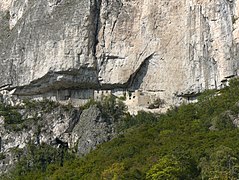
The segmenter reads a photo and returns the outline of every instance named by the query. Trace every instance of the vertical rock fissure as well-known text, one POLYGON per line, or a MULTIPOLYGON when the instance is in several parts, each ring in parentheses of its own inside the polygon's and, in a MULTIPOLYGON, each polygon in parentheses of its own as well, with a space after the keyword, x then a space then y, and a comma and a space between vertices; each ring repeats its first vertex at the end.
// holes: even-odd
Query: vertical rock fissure
POLYGON ((96 49, 99 42, 98 37, 98 35, 100 27, 100 12, 102 0, 94 0, 94 3, 93 8, 91 13, 93 14, 94 20, 93 18, 94 22, 94 27, 95 25, 94 29, 95 27, 94 32, 94 40, 93 55, 96 61, 97 57, 96 56, 96 49))
POLYGON ((111 31, 111 36, 113 34, 117 21, 119 18, 119 16, 123 7, 124 4, 123 4, 121 0, 118 0, 120 1, 116 1, 120 4, 120 7, 117 13, 117 15, 115 21, 113 23, 111 31))
POLYGON ((74 128, 79 121, 80 119, 80 115, 82 114, 82 110, 74 110, 72 113, 69 123, 69 127, 66 129, 65 133, 71 133, 74 128))
MULTIPOLYGON (((93 45, 92 54, 94 59, 96 71, 97 74, 99 74, 99 66, 97 62, 97 57, 96 53, 97 49, 97 46, 99 42, 99 37, 98 39, 100 27, 101 26, 100 15, 102 3, 102 0, 92 0, 90 5, 94 7, 92 8, 91 9, 91 14, 93 18, 92 21, 94 26, 93 31, 93 45), (93 2, 93 5, 92 4, 93 2)), ((99 79, 96 81, 98 81, 98 85, 100 85, 99 79)))

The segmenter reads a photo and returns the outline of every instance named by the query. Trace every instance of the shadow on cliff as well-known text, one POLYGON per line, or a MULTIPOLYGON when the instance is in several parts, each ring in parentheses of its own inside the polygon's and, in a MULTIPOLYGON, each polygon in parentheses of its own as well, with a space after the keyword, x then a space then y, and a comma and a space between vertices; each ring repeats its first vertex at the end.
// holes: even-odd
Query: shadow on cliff
POLYGON ((149 63, 150 65, 150 60, 153 58, 154 54, 155 53, 153 53, 144 60, 136 71, 131 75, 129 80, 128 83, 128 88, 131 90, 135 90, 139 89, 148 71, 149 63))

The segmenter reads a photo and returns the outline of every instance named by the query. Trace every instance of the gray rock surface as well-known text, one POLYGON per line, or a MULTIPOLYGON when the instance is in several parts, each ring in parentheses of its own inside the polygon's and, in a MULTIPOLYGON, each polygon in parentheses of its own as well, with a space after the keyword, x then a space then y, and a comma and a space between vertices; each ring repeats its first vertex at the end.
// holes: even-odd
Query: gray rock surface
MULTIPOLYGON (((3 12, 3 14, 8 14, 9 24, 4 21, 5 28, 8 33, 8 37, 4 36, 0 40, 2 43, 0 50, 1 86, 10 84, 12 88, 18 86, 18 94, 25 94, 42 93, 54 89, 76 87, 93 87, 97 85, 97 80, 96 65, 94 56, 95 36, 95 28, 96 4, 88 0, 76 1, 69 0, 59 1, 48 1, 42 0, 28 1, 23 0, 19 1, 12 1, 11 5, 8 10, 3 12)), ((1 34, 6 32, 1 31, 1 34)))
POLYGON ((78 142, 77 147, 78 145, 78 153, 80 156, 84 155, 88 153, 98 145, 104 142, 106 142, 110 140, 114 135, 115 134, 114 130, 114 126, 110 119, 103 119, 100 110, 95 106, 93 106, 83 111, 80 117, 80 119, 76 126, 74 128, 72 132, 73 136, 73 141, 77 141, 78 142))
MULTIPOLYGON (((176 104, 181 101, 182 97, 194 100, 194 96, 203 90, 223 87, 231 77, 238 76, 239 46, 239 0, 186 0, 182 1, 138 0, 6 0, 0 0, 0 90, 5 89, 9 90, 18 96, 37 97, 50 94, 59 90, 92 91, 101 89, 114 90, 141 90, 142 93, 146 92, 154 97, 164 100, 167 105, 176 104)), ((94 107, 82 112, 78 110, 71 112, 67 112, 59 108, 49 113, 38 111, 22 111, 23 116, 27 119, 38 117, 43 120, 18 132, 12 132, 4 127, 4 117, 0 117, 0 123, 1 151, 8 154, 6 160, 0 160, 0 169, 6 169, 6 164, 13 164, 15 160, 11 155, 10 150, 17 147, 22 148, 30 141, 43 142, 49 143, 56 138, 68 143, 70 147, 77 145, 80 156, 87 153, 97 145, 108 140, 114 132, 113 125, 102 118, 98 109, 94 107), (41 130, 38 134, 39 126, 41 130)), ((83 95, 88 93, 78 93, 83 95)))
POLYGON ((195 94, 205 89, 220 88, 224 79, 232 76, 237 75, 238 63, 237 45, 238 31, 237 21, 238 13, 238 1, 226 1, 222 0, 206 1, 195 0, 177 1, 145 1, 141 0, 133 1, 116 1, 122 3, 117 3, 113 0, 102 3, 101 19, 102 27, 99 36, 100 47, 98 46, 97 56, 101 66, 100 74, 102 83, 114 84, 126 82, 131 76, 132 80, 129 86, 134 89, 140 88, 146 91, 152 91, 157 92, 168 101, 172 103, 173 94, 182 95, 195 94))
POLYGON ((237 76, 238 66, 239 10, 239 0, 196 0, 174 1, 162 1, 136 0, 132 1, 122 0, 58 0, 0 0, 0 87, 6 87, 10 88, 17 87, 16 94, 23 95, 40 94, 56 89, 64 89, 71 88, 86 89, 90 88, 94 89, 105 88, 111 89, 120 88, 135 90, 140 89, 147 92, 153 92, 157 96, 163 99, 169 104, 176 104, 179 100, 179 96, 193 95, 206 89, 218 88, 222 87, 227 79, 233 76, 237 76))
POLYGON ((22 118, 24 121, 22 124, 6 126, 4 117, 0 115, 0 153, 4 155, 5 159, 0 159, 0 174, 8 171, 17 160, 15 152, 20 149, 24 149, 29 143, 33 143, 37 145, 44 143, 57 147, 56 141, 64 142, 70 149, 77 149, 77 153, 82 156, 88 153, 98 145, 111 139, 115 135, 114 130, 114 125, 110 122, 101 117, 101 113, 96 106, 91 107, 83 111, 75 108, 71 109, 60 106, 50 110, 44 109, 19 109, 18 111, 22 114, 22 118))

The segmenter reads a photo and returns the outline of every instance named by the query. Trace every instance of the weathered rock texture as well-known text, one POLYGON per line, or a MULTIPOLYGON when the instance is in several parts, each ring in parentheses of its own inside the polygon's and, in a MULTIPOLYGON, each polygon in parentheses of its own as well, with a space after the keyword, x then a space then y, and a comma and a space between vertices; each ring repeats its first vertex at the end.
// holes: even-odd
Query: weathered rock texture
MULTIPOLYGON (((71 89, 83 99, 90 97, 89 93, 100 89, 117 91, 132 90, 139 90, 156 98, 163 99, 168 105, 179 103, 181 96, 190 98, 203 90, 222 87, 229 78, 238 75, 239 45, 239 0, 130 0, 0 0, 0 90, 7 89, 19 96, 36 97, 52 95, 59 96, 59 92, 66 92, 64 98, 72 96, 71 89), (78 93, 81 89, 83 93, 78 93)), ((76 111, 67 113, 55 108, 54 112, 42 114, 33 114, 44 119, 39 136, 37 141, 50 142, 52 138, 59 138, 72 144, 78 142, 78 149, 80 155, 86 153, 98 144, 111 138, 113 127, 110 122, 103 121, 98 109, 90 109, 83 112, 76 111)), ((37 126, 15 133, 8 132, 3 126, 4 120, 1 116, 0 121, 1 150, 5 153, 12 148, 25 146, 38 132, 37 126)), ((26 119, 30 119, 32 113, 27 111, 26 115, 26 119)), ((4 169, 5 165, 0 161, 0 168, 4 169)), ((8 165, 14 162, 3 162, 8 165)))
POLYGON ((13 164, 17 162, 17 158, 15 154, 15 150, 23 149, 30 143, 37 145, 44 143, 51 145, 54 147, 58 147, 57 141, 64 142, 70 149, 76 149, 76 153, 81 156, 87 154, 98 145, 111 139, 116 135, 114 124, 108 119, 103 118, 100 110, 95 106, 90 107, 89 109, 81 110, 73 108, 72 110, 65 107, 58 106, 53 109, 49 110, 50 108, 36 110, 35 108, 31 109, 27 108, 18 109, 22 116, 24 122, 20 124, 12 124, 7 126, 5 122, 4 116, 0 116, 0 154, 2 154, 6 157, 0 160, 0 174, 8 171, 13 164))
POLYGON ((82 112, 79 122, 77 123, 72 132, 72 141, 74 142, 78 142, 77 147, 78 147, 78 151, 77 151, 80 156, 84 155, 88 153, 98 145, 104 142, 106 142, 110 140, 114 135, 115 134, 114 129, 115 128, 113 123, 114 122, 109 119, 104 119, 100 111, 97 107, 93 106, 88 109, 82 112))
POLYGON ((78 88, 83 89, 91 88, 96 89, 103 88, 110 89, 121 88, 134 90, 139 89, 154 93, 171 104, 178 102, 176 96, 195 94, 205 89, 212 88, 220 88, 227 78, 237 75, 238 64, 239 20, 239 0, 188 0, 180 1, 148 0, 47 0, 0 0, 0 86, 17 89, 15 93, 21 95, 41 94, 56 89, 78 88))

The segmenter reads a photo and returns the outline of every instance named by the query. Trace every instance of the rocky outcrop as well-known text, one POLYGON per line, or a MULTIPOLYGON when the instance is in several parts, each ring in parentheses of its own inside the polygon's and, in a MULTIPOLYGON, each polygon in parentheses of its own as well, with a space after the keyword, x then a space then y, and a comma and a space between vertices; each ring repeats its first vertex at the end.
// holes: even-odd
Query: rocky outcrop
POLYGON ((11 87, 19 87, 16 93, 35 94, 43 93, 52 89, 67 88, 77 87, 77 88, 97 86, 97 70, 94 54, 96 24, 95 20, 96 4, 89 1, 74 1, 70 0, 66 1, 32 1, 23 0, 19 1, 12 1, 10 8, 4 12, 9 14, 9 23, 4 25, 8 27, 9 35, 1 38, 2 43, 0 55, 1 73, 2 79, 1 85, 11 85, 11 87))
POLYGON ((5 1, 1 0, 0 11, 0 78, 0 86, 10 89, 16 87, 15 93, 19 95, 42 94, 53 90, 74 88, 75 89, 111 89, 120 88, 134 90, 139 89, 150 92, 163 99, 169 104, 175 104, 183 97, 188 95, 192 96, 206 89, 221 88, 229 77, 237 76, 238 64, 238 41, 239 33, 238 18, 239 0, 208 0, 160 1, 138 0, 131 1, 121 0, 49 0, 45 1, 41 0, 11 0, 5 1))
POLYGON ((102 4, 101 18, 102 26, 99 37, 101 43, 98 47, 97 55, 101 65, 100 76, 102 77, 101 83, 115 84, 126 82, 130 76, 141 68, 141 76, 133 76, 135 83, 129 85, 131 89, 140 88, 149 91, 154 91, 159 93, 163 97, 170 101, 173 94, 196 94, 204 89, 219 88, 225 78, 237 75, 238 62, 237 47, 238 30, 237 21, 238 1, 196 1, 191 0, 183 1, 139 1, 126 2, 122 0, 119 5, 115 5, 115 1, 108 1, 102 4), (141 66, 147 61, 146 65, 141 66))
POLYGON ((110 140, 115 134, 114 129, 114 125, 112 120, 108 119, 107 120, 102 117, 101 112, 96 106, 93 106, 88 109, 83 111, 80 117, 80 119, 76 126, 74 128, 72 132, 73 140, 73 142, 78 142, 77 147, 78 147, 78 151, 77 151, 80 156, 84 155, 88 153, 98 145, 104 142, 106 142, 110 140))
MULTIPOLYGON (((30 142, 37 146, 45 143, 54 147, 57 148, 63 143, 67 147, 71 149, 76 149, 76 153, 82 156, 88 153, 98 145, 111 139, 115 134, 114 129, 115 125, 111 123, 109 119, 103 118, 99 109, 95 106, 93 106, 88 109, 82 110, 74 108, 73 109, 66 106, 54 105, 54 107, 48 106, 41 108, 44 103, 31 104, 32 108, 19 108, 18 111, 21 115, 22 122, 8 124, 5 116, 0 116, 0 156, 0 174, 9 170, 10 168, 18 159, 15 152, 25 149, 30 142)), ((12 118, 16 118, 13 115, 12 118)))
MULTIPOLYGON (((135 91, 140 96, 127 99, 133 108, 141 103, 150 106, 151 101, 159 99, 165 102, 165 106, 180 103, 184 97, 193 102, 197 94, 206 89, 216 89, 225 86, 230 78, 238 75, 239 45, 239 0, 196 0, 174 1, 144 0, 4 0, 0 0, 0 91, 9 89, 11 97, 5 92, 0 99, 10 104, 21 105, 21 97, 50 98, 54 97, 67 102, 73 102, 82 99, 83 103, 92 97, 99 98, 110 90, 123 96, 128 91, 135 91), (105 91, 96 91, 101 89, 105 91)), ((23 124, 21 131, 13 132, 6 128, 4 124, 4 117, 0 117, 0 151, 9 154, 4 160, 0 160, 0 168, 5 169, 6 165, 14 163, 14 158, 10 152, 12 148, 26 146, 27 142, 33 141, 37 143, 45 142, 49 144, 53 141, 67 142, 70 147, 77 145, 78 153, 82 155, 87 153, 97 145, 110 139, 114 133, 113 124, 101 117, 99 109, 93 107, 82 112, 77 109, 68 112, 58 107, 50 112, 20 110, 21 115, 26 119, 23 124), (36 118, 40 118, 37 122, 31 121, 36 118)))

